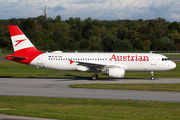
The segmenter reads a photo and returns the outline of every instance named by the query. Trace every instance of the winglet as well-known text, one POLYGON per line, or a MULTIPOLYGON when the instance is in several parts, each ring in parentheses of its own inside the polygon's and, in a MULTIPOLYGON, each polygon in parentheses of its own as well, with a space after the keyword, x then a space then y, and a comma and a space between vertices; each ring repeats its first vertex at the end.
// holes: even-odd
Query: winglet
POLYGON ((75 62, 69 59, 70 63, 71 64, 75 62))

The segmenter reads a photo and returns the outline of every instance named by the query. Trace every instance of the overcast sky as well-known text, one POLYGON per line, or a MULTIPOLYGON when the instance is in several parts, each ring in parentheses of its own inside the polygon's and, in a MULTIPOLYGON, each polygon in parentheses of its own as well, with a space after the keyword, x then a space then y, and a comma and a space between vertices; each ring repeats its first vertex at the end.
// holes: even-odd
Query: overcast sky
POLYGON ((133 20, 144 19, 144 20, 157 18, 160 17, 164 18, 168 21, 172 22, 176 21, 180 22, 180 0, 0 0, 0 19, 22 18, 35 17, 42 15, 43 15, 43 11, 45 7, 46 4, 47 6, 47 15, 48 17, 52 17, 53 19, 58 15, 62 16, 62 20, 70 19, 68 18, 70 17, 79 17, 83 20, 89 17, 93 18, 91 19, 107 20, 128 19, 133 20))

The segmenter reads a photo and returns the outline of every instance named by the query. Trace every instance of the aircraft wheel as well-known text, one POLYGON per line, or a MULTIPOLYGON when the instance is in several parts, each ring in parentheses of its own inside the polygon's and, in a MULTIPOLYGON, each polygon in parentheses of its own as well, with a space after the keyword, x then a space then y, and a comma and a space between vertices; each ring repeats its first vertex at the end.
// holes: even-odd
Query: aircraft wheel
POLYGON ((92 77, 92 80, 94 80, 98 79, 98 75, 96 74, 95 73, 92 77))
POLYGON ((155 77, 151 77, 151 80, 155 80, 155 77))

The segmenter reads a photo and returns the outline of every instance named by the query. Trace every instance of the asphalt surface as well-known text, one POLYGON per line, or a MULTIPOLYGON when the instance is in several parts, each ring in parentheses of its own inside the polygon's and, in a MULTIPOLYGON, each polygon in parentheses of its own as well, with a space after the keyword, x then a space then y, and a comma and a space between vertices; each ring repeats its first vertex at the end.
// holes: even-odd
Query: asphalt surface
POLYGON ((6 115, 0 115, 0 120, 56 120, 54 119, 50 119, 38 118, 28 117, 20 116, 6 115))
POLYGON ((129 99, 134 100, 138 100, 157 101, 176 102, 180 102, 180 93, 178 92, 165 92, 149 91, 145 91, 123 90, 113 90, 91 89, 81 89, 69 88, 68 85, 75 84, 80 84, 101 83, 108 83, 106 84, 116 83, 120 84, 127 83, 180 83, 180 79, 171 79, 167 78, 157 79, 153 81, 149 79, 100 79, 96 81, 89 80, 83 79, 79 79, 75 78, 71 79, 61 79, 55 78, 57 79, 37 78, 0 78, 0 95, 4 95, 23 96, 21 95, 28 96, 36 96, 55 97, 76 98, 81 98, 102 99, 116 99, 127 100, 129 99))
POLYGON ((0 61, 7 61, 9 60, 5 59, 5 57, 0 57, 0 61))
MULTIPOLYGON (((119 84, 132 83, 180 83, 180 78, 176 79, 164 78, 154 80, 146 79, 99 79, 95 81, 90 80, 73 78, 74 79, 57 79, 59 78, 54 79, 44 78, 46 79, 40 78, 0 78, 0 95, 23 96, 21 95, 28 96, 37 96, 54 97, 75 98, 81 98, 102 99, 114 99, 129 100, 127 99, 136 100, 158 101, 173 102, 180 102, 180 93, 178 92, 165 92, 149 91, 145 91, 123 90, 113 90, 91 89, 81 89, 69 88, 68 85, 75 84, 80 84, 85 83, 83 84, 100 83, 108 84, 117 83, 119 84)), ((0 120, 53 120, 51 119, 36 118, 30 117, 13 116, 9 115, 0 115, 0 120)))

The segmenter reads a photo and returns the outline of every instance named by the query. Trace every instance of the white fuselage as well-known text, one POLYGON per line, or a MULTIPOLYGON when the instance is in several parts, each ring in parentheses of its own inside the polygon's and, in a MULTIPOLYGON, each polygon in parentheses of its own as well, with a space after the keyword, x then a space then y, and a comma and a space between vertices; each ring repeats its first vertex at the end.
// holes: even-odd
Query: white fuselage
POLYGON ((110 66, 114 66, 118 67, 125 68, 125 71, 161 71, 170 70, 176 67, 175 63, 169 60, 164 56, 159 54, 147 53, 67 53, 56 52, 52 53, 44 53, 35 58, 30 64, 31 65, 43 68, 57 70, 74 71, 78 70, 79 71, 85 71, 89 72, 89 71, 93 72, 93 69, 90 70, 90 69, 78 64, 77 62, 85 62, 89 64, 94 64, 110 66), (75 62, 71 64, 70 64, 70 60, 76 61, 75 62))

